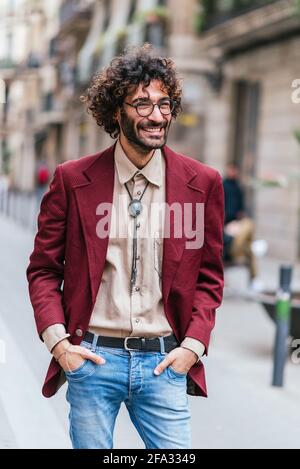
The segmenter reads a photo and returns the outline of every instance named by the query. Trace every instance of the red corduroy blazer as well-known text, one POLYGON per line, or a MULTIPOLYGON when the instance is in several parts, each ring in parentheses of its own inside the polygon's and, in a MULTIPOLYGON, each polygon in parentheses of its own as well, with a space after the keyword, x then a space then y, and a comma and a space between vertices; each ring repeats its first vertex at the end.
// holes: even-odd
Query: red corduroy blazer
MULTIPOLYGON (((80 344, 82 337, 77 335, 79 329, 84 334, 87 329, 100 284, 105 263, 109 237, 102 239, 97 236, 96 225, 100 218, 96 213, 96 207, 102 202, 112 203, 114 182, 114 145, 104 151, 60 164, 56 169, 48 191, 43 198, 38 219, 38 228, 29 265, 26 272, 29 284, 29 292, 39 335, 49 326, 58 323, 63 323, 71 335, 70 339, 73 344, 80 344)), ((186 249, 186 239, 184 235, 180 238, 172 236, 163 240, 162 288, 165 313, 175 335, 180 343, 186 335, 199 340, 205 345, 207 354, 210 337, 215 321, 215 310, 221 303, 223 287, 222 236, 224 213, 224 201, 222 181, 217 171, 195 160, 177 153, 165 146, 163 152, 166 162, 166 203, 190 203, 194 207, 196 203, 204 203, 205 211, 204 245, 198 249, 186 249)), ((207 396, 203 362, 198 362, 188 371, 187 394, 207 396)), ((52 357, 42 391, 44 396, 49 397, 56 393, 61 368, 52 357)))

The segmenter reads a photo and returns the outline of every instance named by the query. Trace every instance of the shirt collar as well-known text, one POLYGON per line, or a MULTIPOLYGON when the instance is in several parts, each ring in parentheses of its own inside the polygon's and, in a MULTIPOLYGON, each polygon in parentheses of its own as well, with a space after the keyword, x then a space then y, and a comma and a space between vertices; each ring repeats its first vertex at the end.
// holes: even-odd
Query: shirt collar
POLYGON ((156 149, 151 159, 146 166, 141 169, 137 168, 129 159, 126 155, 118 139, 115 149, 115 162, 119 180, 121 184, 123 184, 133 178, 136 173, 140 173, 150 182, 155 185, 159 187, 162 185, 162 153, 160 149, 156 149))

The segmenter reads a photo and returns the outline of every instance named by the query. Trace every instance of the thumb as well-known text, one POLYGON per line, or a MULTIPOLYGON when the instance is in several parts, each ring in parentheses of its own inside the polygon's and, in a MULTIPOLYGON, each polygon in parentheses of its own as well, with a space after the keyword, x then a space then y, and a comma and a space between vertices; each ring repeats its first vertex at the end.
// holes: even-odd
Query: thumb
POLYGON ((171 364, 173 360, 169 357, 167 357, 155 368, 154 373, 155 375, 159 375, 160 374, 171 364))
POLYGON ((94 362, 95 363, 100 365, 105 364, 105 359, 102 357, 94 353, 87 349, 82 352, 84 353, 81 353, 82 357, 90 360, 94 362))

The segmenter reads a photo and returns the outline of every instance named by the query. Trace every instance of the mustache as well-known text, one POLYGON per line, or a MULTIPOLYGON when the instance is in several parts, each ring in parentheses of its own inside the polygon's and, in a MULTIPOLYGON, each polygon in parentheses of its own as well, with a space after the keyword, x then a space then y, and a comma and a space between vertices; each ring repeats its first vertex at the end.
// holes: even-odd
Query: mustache
POLYGON ((140 125, 139 128, 144 129, 144 130, 150 128, 159 128, 159 129, 163 128, 163 129, 167 128, 168 124, 169 123, 163 123, 159 124, 145 125, 140 125))

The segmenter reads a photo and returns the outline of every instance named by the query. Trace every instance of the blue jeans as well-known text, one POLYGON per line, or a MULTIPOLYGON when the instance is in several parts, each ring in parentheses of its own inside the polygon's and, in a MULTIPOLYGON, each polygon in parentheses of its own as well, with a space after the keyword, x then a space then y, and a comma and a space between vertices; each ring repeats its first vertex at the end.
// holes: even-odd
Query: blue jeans
MULTIPOLYGON (((122 402, 125 403, 131 419, 144 443, 146 449, 165 449, 180 448, 187 449, 191 448, 190 414, 186 389, 187 375, 176 371, 170 366, 158 376, 154 375, 154 369, 167 355, 160 352, 127 351, 123 348, 96 347, 95 353, 106 359, 105 365, 97 365, 88 359, 78 368, 71 372, 66 372, 68 384, 67 399, 70 405, 69 419, 70 423, 70 435, 73 448, 96 449, 113 449, 113 434, 116 418, 122 402)), ((91 344, 83 341, 81 345, 87 348, 92 349, 91 344)))

